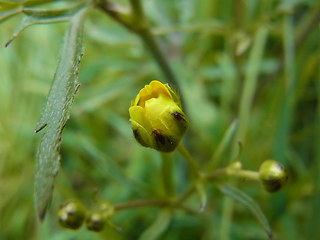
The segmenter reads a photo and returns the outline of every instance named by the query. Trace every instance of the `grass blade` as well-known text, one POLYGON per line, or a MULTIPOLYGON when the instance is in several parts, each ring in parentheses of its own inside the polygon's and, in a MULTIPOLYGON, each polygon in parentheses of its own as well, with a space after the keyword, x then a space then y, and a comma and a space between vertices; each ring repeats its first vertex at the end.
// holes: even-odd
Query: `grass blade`
POLYGON ((79 85, 77 81, 78 75, 78 70, 82 53, 82 40, 83 22, 85 10, 82 10, 71 19, 70 26, 66 32, 64 42, 61 49, 60 58, 48 97, 47 102, 35 132, 38 132, 45 127, 46 128, 41 141, 39 151, 37 158, 37 169, 35 179, 35 194, 36 208, 38 212, 38 216, 40 220, 44 219, 46 211, 51 199, 54 185, 54 179, 59 170, 60 162, 60 157, 59 152, 61 140, 61 133, 69 117, 71 106, 76 92, 79 85))
POLYGON ((171 217, 171 211, 170 213, 169 209, 163 209, 159 214, 157 218, 153 224, 143 232, 144 233, 140 236, 139 240, 152 240, 156 239, 166 230, 169 225, 171 217))
POLYGON ((242 191, 235 188, 230 185, 226 184, 222 184, 218 187, 220 188, 221 192, 227 195, 236 201, 240 202, 242 204, 248 208, 257 219, 262 226, 265 231, 270 239, 272 238, 272 232, 269 223, 258 204, 250 197, 242 191))
POLYGON ((230 146, 232 142, 236 131, 238 126, 238 121, 236 118, 230 125, 224 134, 223 137, 220 142, 211 159, 208 167, 209 171, 213 170, 216 166, 217 167, 222 159, 222 157, 226 151, 230 146))

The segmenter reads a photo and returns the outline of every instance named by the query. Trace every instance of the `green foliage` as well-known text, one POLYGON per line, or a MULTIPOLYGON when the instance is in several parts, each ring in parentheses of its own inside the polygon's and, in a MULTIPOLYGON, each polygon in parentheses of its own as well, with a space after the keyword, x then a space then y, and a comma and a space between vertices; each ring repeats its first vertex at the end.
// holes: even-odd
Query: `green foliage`
POLYGON ((254 200, 244 193, 233 187, 230 185, 224 184, 220 186, 220 190, 225 194, 249 208, 252 213, 257 219, 263 227, 269 237, 272 238, 272 232, 268 221, 259 206, 254 200))
POLYGON ((143 1, 144 15, 136 5, 136 15, 131 19, 125 10, 116 16, 111 14, 138 1, 115 0, 111 12, 102 11, 103 1, 96 8, 91 1, 33 1, 0 1, 0 138, 0 211, 0 239, 183 239, 219 239, 222 235, 234 239, 268 239, 264 231, 281 239, 316 239, 320 237, 319 222, 319 140, 320 93, 319 74, 319 35, 320 3, 315 0, 290 1, 185 0, 143 1), (144 149, 135 142, 130 127, 128 110, 131 101, 140 89, 154 79, 167 82, 181 95, 191 125, 184 142, 196 161, 196 165, 189 159, 189 167, 176 152, 169 159, 150 149, 144 149), (83 227, 76 231, 68 231, 59 227, 55 217, 60 204, 70 198, 80 199, 89 210, 96 190, 100 199, 111 201, 116 211, 110 221, 118 227, 107 224, 101 233, 92 233, 83 227), (265 159, 272 158, 287 166, 289 178, 287 186, 278 193, 269 196, 257 182, 239 180, 231 182, 222 170, 208 180, 210 173, 219 167, 225 167, 238 153, 239 140, 242 147, 241 162, 244 169, 256 170, 265 159), (34 208, 33 189, 34 175, 38 170, 35 187, 38 211, 43 214, 53 194, 52 203, 42 224, 38 223, 34 208), (84 22, 84 54, 79 72, 80 89, 71 108, 77 84, 77 77, 82 45, 79 37, 84 22), (190 165, 198 166, 206 178, 192 185, 194 174, 190 174, 190 165), (42 140, 33 131, 47 99, 47 104, 36 130, 45 126, 42 140), (171 165, 161 166, 161 160, 173 160, 171 165), (39 165, 35 168, 35 161, 39 144, 39 165), (234 204, 226 194, 242 204, 234 204), (218 185, 225 180, 229 185, 218 185), (137 24, 130 29, 131 21, 137 24), (53 74, 54 79, 48 96, 53 74), (61 133, 70 115, 70 120, 61 133), (146 19, 149 24, 141 25, 146 19))
POLYGON ((148 228, 143 232, 139 239, 140 240, 151 240, 158 239, 164 231, 168 228, 170 223, 171 213, 169 209, 164 209, 160 211, 154 223, 148 228))
POLYGON ((54 179, 58 172, 60 165, 60 156, 59 152, 60 148, 62 131, 69 117, 72 103, 79 86, 77 82, 80 62, 82 55, 82 40, 83 22, 86 11, 82 9, 71 18, 69 27, 65 35, 64 42, 62 46, 58 65, 48 97, 47 102, 38 124, 35 130, 36 133, 45 128, 45 132, 42 138, 37 159, 37 171, 35 177, 35 196, 36 206, 40 220, 43 220, 48 206, 51 200, 54 183, 54 179))

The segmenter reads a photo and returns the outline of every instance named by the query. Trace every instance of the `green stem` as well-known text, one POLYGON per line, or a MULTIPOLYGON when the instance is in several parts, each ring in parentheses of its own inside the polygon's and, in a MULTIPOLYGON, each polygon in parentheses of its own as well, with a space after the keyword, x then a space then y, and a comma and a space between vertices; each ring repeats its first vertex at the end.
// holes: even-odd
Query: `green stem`
POLYGON ((141 33, 140 36, 156 62, 169 83, 178 88, 178 84, 177 79, 171 67, 170 66, 168 61, 164 54, 160 48, 158 42, 157 44, 156 40, 150 31, 150 29, 147 29, 147 30, 141 33))
POLYGON ((135 17, 138 21, 143 20, 144 20, 144 14, 141 2, 140 0, 130 0, 130 6, 131 4, 132 11, 135 17))
POLYGON ((196 185, 194 182, 188 189, 179 196, 173 204, 173 207, 181 205, 184 201, 190 197, 196 190, 196 185))
POLYGON ((255 92, 259 73, 260 65, 262 58, 266 40, 268 35, 268 28, 264 27, 259 28, 256 33, 254 39, 254 43, 252 48, 250 54, 248 62, 248 68, 246 72, 245 80, 241 95, 239 113, 239 123, 232 152, 234 155, 238 148, 238 141, 245 143, 245 140, 249 123, 252 104, 253 104, 253 99, 255 92))
POLYGON ((252 180, 256 180, 259 181, 259 172, 247 170, 237 170, 225 168, 221 168, 223 169, 218 169, 212 172, 205 175, 203 175, 203 178, 210 181, 213 180, 218 179, 225 176, 235 177, 244 178, 252 180))
POLYGON ((117 211, 118 211, 135 208, 144 207, 159 207, 168 206, 172 204, 172 201, 171 201, 167 199, 144 199, 140 200, 132 201, 120 203, 114 205, 114 209, 117 211))
POLYGON ((143 26, 140 31, 136 33, 140 36, 146 47, 150 52, 163 74, 166 78, 169 83, 178 88, 179 88, 177 79, 165 55, 161 49, 160 49, 159 45, 150 30, 150 28, 145 18, 142 5, 140 0, 130 0, 132 11, 135 19, 140 26, 143 26))
MULTIPOLYGON (((123 7, 118 4, 113 2, 109 0, 96 0, 96 6, 102 10, 116 21, 121 24, 125 27, 132 32, 136 34, 140 37, 152 56, 156 62, 160 70, 165 77, 168 82, 176 88, 180 89, 177 78, 172 69, 167 58, 161 49, 155 38, 152 33, 149 25, 145 17, 142 5, 140 0, 130 0, 132 12, 131 14, 125 13, 127 12, 120 11, 123 7)), ((180 101, 184 102, 183 101, 182 96, 180 101)))
POLYGON ((228 197, 225 197, 223 204, 222 215, 220 230, 219 235, 219 239, 221 240, 225 240, 230 239, 230 232, 232 216, 233 215, 234 203, 232 199, 228 197))
POLYGON ((162 174, 164 186, 167 196, 173 196, 175 191, 174 190, 173 171, 173 160, 169 154, 165 153, 161 153, 162 159, 162 174))
POLYGON ((227 174, 228 176, 232 176, 237 177, 244 178, 252 180, 259 180, 259 172, 252 171, 246 170, 227 170, 227 174))
POLYGON ((177 148, 177 149, 184 158, 186 161, 194 177, 200 177, 200 171, 197 163, 186 148, 180 143, 177 148))
POLYGON ((139 27, 132 23, 134 22, 133 16, 124 11, 122 11, 123 7, 120 5, 111 1, 107 0, 95 0, 95 5, 99 8, 116 21, 132 32, 137 32, 139 27))
MULTIPOLYGON (((256 32, 254 38, 254 42, 250 54, 248 62, 248 67, 246 73, 244 84, 241 95, 239 113, 239 126, 237 130, 232 149, 231 148, 232 155, 236 155, 237 150, 239 141, 245 144, 245 141, 249 124, 251 109, 258 79, 260 66, 265 46, 266 41, 268 34, 268 28, 262 25, 256 32)), ((224 197, 224 205, 222 214, 222 218, 220 230, 220 239, 227 240, 230 238, 230 229, 232 218, 233 207, 233 202, 230 198, 224 197)))

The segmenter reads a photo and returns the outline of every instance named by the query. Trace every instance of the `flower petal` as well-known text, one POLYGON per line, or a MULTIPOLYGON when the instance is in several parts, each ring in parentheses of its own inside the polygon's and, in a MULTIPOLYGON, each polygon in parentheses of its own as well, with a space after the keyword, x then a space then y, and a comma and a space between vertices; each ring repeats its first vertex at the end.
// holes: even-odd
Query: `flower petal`
POLYGON ((161 96, 164 96, 168 98, 168 99, 172 99, 171 95, 167 88, 166 88, 164 84, 163 84, 158 81, 153 81, 148 85, 147 85, 142 89, 140 91, 134 103, 139 106, 144 106, 146 101, 153 98, 157 98, 161 96))

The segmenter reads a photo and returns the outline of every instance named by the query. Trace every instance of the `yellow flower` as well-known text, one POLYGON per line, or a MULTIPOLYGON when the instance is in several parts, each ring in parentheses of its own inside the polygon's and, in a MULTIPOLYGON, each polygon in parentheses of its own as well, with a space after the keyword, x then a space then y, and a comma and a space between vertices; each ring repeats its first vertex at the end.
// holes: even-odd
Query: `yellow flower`
POLYGON ((174 150, 179 143, 188 126, 188 120, 181 108, 181 104, 179 98, 173 90, 169 86, 158 81, 153 81, 142 89, 141 89, 135 100, 131 102, 131 107, 129 108, 130 120, 134 135, 137 141, 143 146, 152 148, 162 152, 170 152, 174 150))

